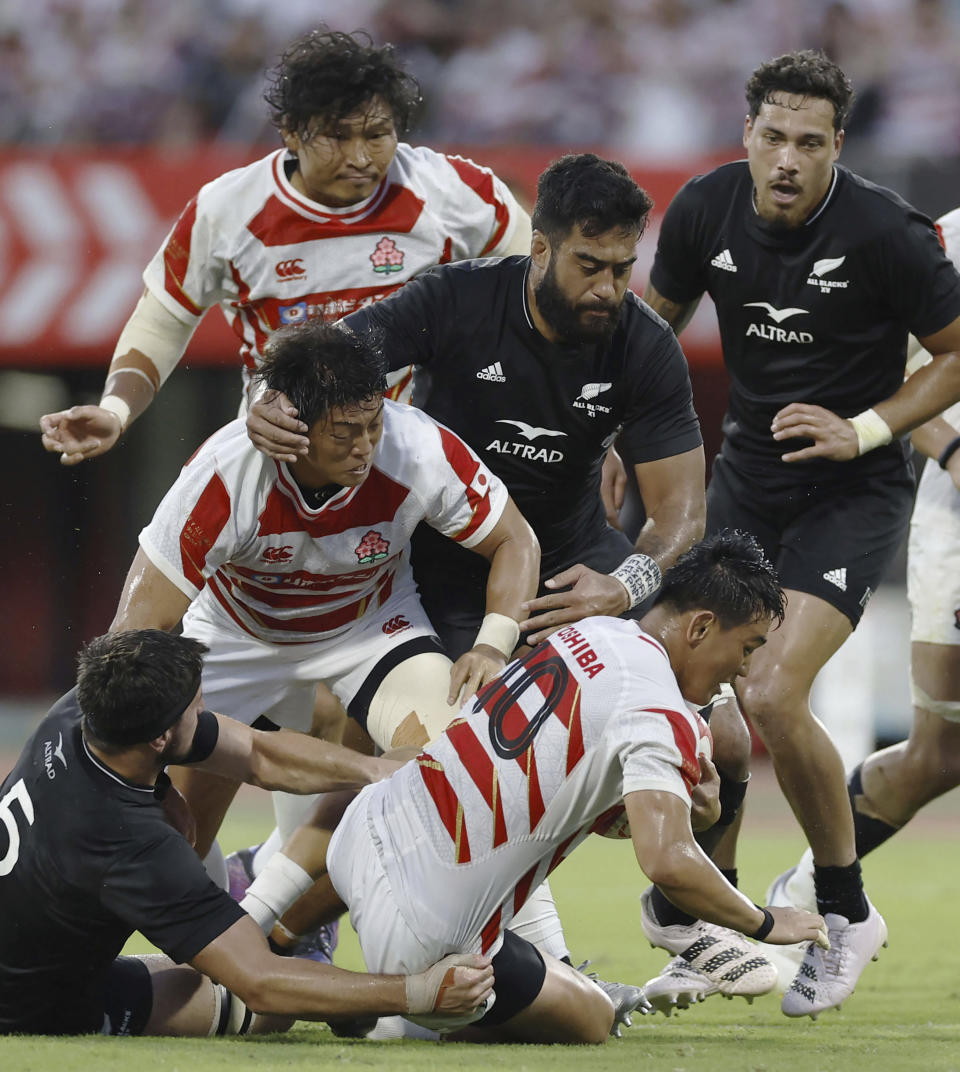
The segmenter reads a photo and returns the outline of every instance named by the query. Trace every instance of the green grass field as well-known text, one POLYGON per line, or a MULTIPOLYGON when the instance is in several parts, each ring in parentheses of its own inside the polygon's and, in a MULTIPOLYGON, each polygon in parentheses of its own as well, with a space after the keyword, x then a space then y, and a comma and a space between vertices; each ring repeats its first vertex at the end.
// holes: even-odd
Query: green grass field
MULTIPOLYGON (((507 1069, 511 1072, 564 1072, 568 1070, 647 1069, 663 1072, 790 1072, 960 1070, 960 978, 955 907, 960 878, 957 830, 960 825, 960 800, 948 798, 864 864, 870 894, 889 922, 891 945, 866 972, 855 996, 840 1011, 823 1014, 817 1022, 786 1020, 772 994, 750 1005, 717 997, 672 1018, 639 1018, 623 1037, 598 1048, 580 1048, 354 1041, 337 1040, 321 1025, 299 1024, 289 1035, 257 1039, 176 1040, 124 1039, 3 1039, 0 1043, 3 1070, 206 1072, 219 1069, 382 1068, 394 1072, 430 1072, 434 1069, 507 1069)), ((551 879, 574 956, 590 959, 601 976, 641 983, 658 971, 667 956, 644 943, 637 918, 639 894, 644 884, 629 845, 593 837, 551 879)), ((766 770, 756 775, 741 845, 741 885, 749 895, 761 900, 769 879, 796 860, 804 844, 766 770)), ((223 836, 227 849, 257 840, 266 831, 266 802, 250 791, 236 806, 223 836)), ((350 968, 362 968, 355 937, 345 924, 337 963, 350 968)))

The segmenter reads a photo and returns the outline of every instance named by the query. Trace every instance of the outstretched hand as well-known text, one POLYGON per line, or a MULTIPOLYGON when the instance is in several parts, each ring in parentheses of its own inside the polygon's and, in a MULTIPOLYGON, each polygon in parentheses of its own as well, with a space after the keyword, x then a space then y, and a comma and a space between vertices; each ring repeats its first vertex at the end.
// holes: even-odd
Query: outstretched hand
POLYGON ((774 925, 763 941, 770 944, 783 945, 813 941, 824 949, 830 948, 826 924, 821 915, 790 906, 777 907, 767 906, 768 910, 774 918, 774 925))
POLYGON ((464 653, 450 669, 450 688, 447 699, 448 705, 452 706, 463 702, 503 670, 507 660, 503 653, 491 645, 481 644, 464 653))
POLYGON ((117 414, 98 405, 82 405, 40 417, 41 441, 45 450, 60 454, 60 463, 71 467, 86 459, 106 453, 115 445, 122 431, 120 418, 117 414))
POLYGON ((813 439, 811 445, 784 454, 780 457, 786 462, 802 461, 815 458, 822 458, 838 461, 850 460, 858 456, 859 446, 857 434, 851 422, 820 406, 801 403, 791 403, 776 414, 771 425, 774 440, 778 441, 799 438, 813 439))
POLYGON ((258 450, 274 460, 292 463, 308 452, 309 442, 307 436, 308 426, 298 419, 298 411, 281 391, 267 390, 251 406, 246 420, 248 436, 258 450))
POLYGON ((475 954, 451 954, 424 971, 406 978, 407 1015, 448 1014, 452 1016, 470 1013, 488 1000, 493 990, 494 972, 489 959, 475 954))
POLYGON ((520 604, 529 617, 519 623, 521 632, 536 630, 528 639, 529 644, 538 643, 561 625, 577 621, 592 615, 618 616, 629 607, 629 596, 623 584, 614 577, 596 571, 585 565, 578 563, 545 582, 546 588, 561 589, 520 604))

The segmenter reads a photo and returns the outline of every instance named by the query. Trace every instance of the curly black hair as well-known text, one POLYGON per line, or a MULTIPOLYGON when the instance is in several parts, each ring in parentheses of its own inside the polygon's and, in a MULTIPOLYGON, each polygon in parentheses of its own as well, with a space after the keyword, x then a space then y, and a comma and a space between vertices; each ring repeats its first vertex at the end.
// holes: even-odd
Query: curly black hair
POLYGON ((536 203, 532 215, 532 226, 547 236, 552 243, 562 242, 577 224, 585 236, 593 237, 615 228, 643 232, 653 203, 649 196, 633 179, 621 163, 602 159, 591 153, 567 154, 551 164, 539 177, 536 203))
POLYGON ((746 97, 751 118, 756 118, 763 103, 773 103, 773 94, 782 93, 829 100, 834 106, 834 131, 840 131, 847 121, 854 99, 853 85, 842 70, 821 51, 797 50, 780 56, 761 65, 754 71, 746 85, 746 97))
POLYGON ((363 403, 382 395, 385 389, 385 360, 377 338, 372 332, 360 334, 316 318, 280 329, 271 336, 257 377, 269 388, 282 391, 296 408, 300 419, 310 427, 322 418, 334 407, 345 407, 363 403))
POLYGON ((283 54, 278 64, 269 73, 264 98, 270 109, 272 122, 282 132, 296 134, 307 141, 320 127, 332 126, 346 117, 364 109, 377 97, 390 107, 397 132, 402 136, 408 132, 421 99, 420 84, 399 66, 392 46, 376 47, 366 31, 356 31, 352 34, 316 29, 295 40, 283 54))

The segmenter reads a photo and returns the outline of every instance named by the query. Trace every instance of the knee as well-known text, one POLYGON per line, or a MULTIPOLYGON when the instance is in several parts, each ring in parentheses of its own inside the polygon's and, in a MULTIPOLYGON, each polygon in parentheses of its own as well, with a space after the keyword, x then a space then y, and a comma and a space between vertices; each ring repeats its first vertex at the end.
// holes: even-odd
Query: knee
POLYGON ((769 750, 773 750, 779 742, 791 735, 796 726, 796 712, 786 710, 785 697, 786 690, 782 687, 776 676, 771 674, 762 680, 745 681, 737 685, 737 693, 741 708, 769 750))
POLYGON ((926 786, 931 792, 931 798, 953 788, 960 783, 960 723, 941 720, 934 733, 912 734, 907 743, 905 759, 910 771, 910 779, 913 783, 926 786))
POLYGON ((728 778, 737 782, 745 781, 749 777, 751 763, 752 741, 749 729, 735 700, 731 698, 716 702, 710 717, 710 728, 713 739, 713 760, 719 771, 728 778))

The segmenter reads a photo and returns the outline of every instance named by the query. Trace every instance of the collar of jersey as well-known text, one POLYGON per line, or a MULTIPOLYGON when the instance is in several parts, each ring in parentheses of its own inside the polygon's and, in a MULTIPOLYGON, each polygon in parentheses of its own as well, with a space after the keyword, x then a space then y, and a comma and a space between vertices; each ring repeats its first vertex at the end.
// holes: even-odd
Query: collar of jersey
POLYGON ((127 780, 107 766, 96 756, 91 751, 81 733, 81 739, 84 751, 90 762, 103 774, 127 789, 154 797, 155 786, 145 786, 127 780))
POLYGON ((285 162, 295 156, 289 150, 281 149, 274 154, 272 165, 273 176, 280 200, 301 215, 319 222, 335 220, 341 223, 355 222, 368 216, 378 208, 390 185, 390 175, 393 168, 392 163, 387 173, 371 195, 363 201, 343 208, 329 207, 305 197, 292 184, 286 173, 285 162))
POLYGON ((277 462, 278 478, 282 488, 293 501, 298 511, 310 517, 315 517, 329 509, 337 509, 346 505, 363 486, 366 481, 358 485, 344 488, 317 508, 312 507, 306 502, 298 485, 289 472, 285 463, 277 462))

